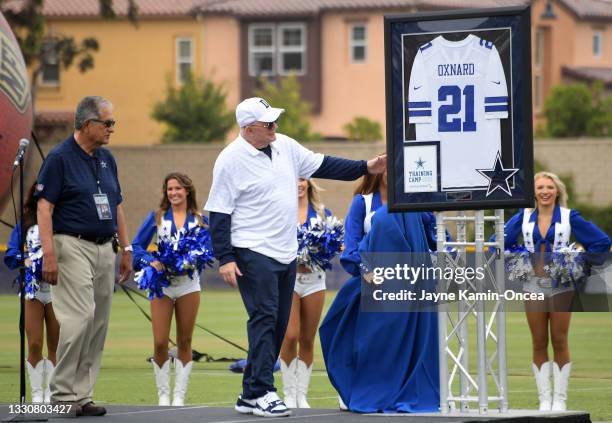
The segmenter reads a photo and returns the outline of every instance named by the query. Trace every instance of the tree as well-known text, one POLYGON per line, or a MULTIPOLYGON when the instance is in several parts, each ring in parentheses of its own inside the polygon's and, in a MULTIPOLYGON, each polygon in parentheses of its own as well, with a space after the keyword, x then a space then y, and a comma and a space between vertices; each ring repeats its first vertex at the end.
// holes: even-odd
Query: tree
POLYGON ((156 104, 151 115, 155 120, 165 123, 167 128, 161 142, 209 142, 225 140, 228 132, 233 126, 235 121, 233 113, 226 110, 226 93, 223 84, 216 85, 210 80, 203 77, 194 77, 190 73, 181 87, 175 87, 170 77, 168 78, 165 100, 156 104))
MULTIPOLYGON (((45 42, 48 38, 46 34, 46 18, 43 13, 44 0, 27 0, 20 2, 8 2, 0 0, 0 8, 12 29, 20 46, 26 64, 32 71, 30 86, 33 106, 35 102, 39 77, 44 65, 56 60, 65 71, 76 61, 81 72, 86 72, 94 67, 94 60, 93 53, 99 50, 99 45, 96 39, 90 36, 77 43, 73 37, 54 33, 51 45, 45 42), (4 3, 10 3, 5 7, 4 3)), ((113 7, 113 0, 99 0, 101 16, 106 19, 112 19, 116 17, 113 7)), ((138 8, 134 0, 128 0, 128 16, 131 22, 136 24, 138 8)))
POLYGON ((593 112, 587 124, 587 134, 591 136, 600 137, 608 136, 612 135, 612 96, 604 96, 604 84, 600 81, 598 81, 593 84, 591 88, 593 100, 593 112))
POLYGON ((603 96, 603 86, 600 82, 596 82, 590 88, 582 83, 576 84, 560 85, 553 88, 545 103, 544 112, 547 119, 547 131, 550 136, 556 137, 597 136, 606 136, 612 132, 612 99, 603 96))
POLYGON ((301 87, 296 75, 292 73, 289 76, 281 78, 278 83, 271 82, 263 77, 259 80, 261 87, 255 91, 255 95, 263 98, 267 101, 274 107, 286 109, 279 120, 280 132, 300 142, 307 142, 322 138, 319 134, 311 132, 310 127, 309 118, 312 106, 309 102, 301 99, 301 87))
POLYGON ((343 128, 349 139, 357 141, 377 141, 382 139, 382 131, 380 123, 361 116, 355 118, 350 122, 344 125, 343 128))

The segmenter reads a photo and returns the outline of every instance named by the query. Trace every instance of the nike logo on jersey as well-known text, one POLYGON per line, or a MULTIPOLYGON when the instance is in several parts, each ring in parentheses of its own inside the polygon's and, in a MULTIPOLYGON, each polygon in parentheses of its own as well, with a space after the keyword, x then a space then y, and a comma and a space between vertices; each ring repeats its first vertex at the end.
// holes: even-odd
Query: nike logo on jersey
POLYGON ((501 84, 501 81, 490 81, 493 83, 499 85, 501 84))
POLYGON ((423 86, 421 85, 419 86, 413 86, 413 90, 417 90, 421 88, 423 86))

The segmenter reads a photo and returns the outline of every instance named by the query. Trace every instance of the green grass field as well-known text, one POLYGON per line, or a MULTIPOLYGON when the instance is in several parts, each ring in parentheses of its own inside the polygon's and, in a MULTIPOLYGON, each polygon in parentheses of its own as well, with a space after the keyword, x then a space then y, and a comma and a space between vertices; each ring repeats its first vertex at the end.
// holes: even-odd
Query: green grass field
MULTIPOLYGON (((152 352, 152 338, 149 324, 123 292, 118 292, 115 296, 102 367, 95 391, 96 402, 110 404, 155 404, 157 399, 152 369, 146 359, 152 352)), ((574 313, 570 335, 573 369, 569 393, 568 408, 590 411, 593 421, 612 420, 612 313, 574 313)), ((535 408, 537 404, 536 390, 530 367, 530 337, 523 313, 507 313, 508 375, 510 408, 535 408)), ((17 323, 18 319, 18 298, 13 295, 0 295, 0 403, 15 403, 18 399, 18 382, 19 356, 17 323)), ((241 375, 232 373, 227 368, 230 363, 213 363, 197 362, 194 367, 186 402, 190 404, 204 404, 214 406, 232 406, 241 388, 241 375)), ((237 291, 203 291, 198 323, 246 347, 246 315, 237 291)), ((333 408, 337 406, 335 393, 327 377, 318 344, 309 397, 311 405, 318 408, 333 408)), ((244 353, 197 328, 195 329, 193 346, 196 350, 207 353, 216 358, 225 357, 244 358, 244 353)), ((326 306, 330 305, 336 292, 327 292, 326 306)), ((147 300, 139 299, 139 303, 148 310, 147 300)), ((280 374, 276 373, 277 382, 280 387, 280 374)))

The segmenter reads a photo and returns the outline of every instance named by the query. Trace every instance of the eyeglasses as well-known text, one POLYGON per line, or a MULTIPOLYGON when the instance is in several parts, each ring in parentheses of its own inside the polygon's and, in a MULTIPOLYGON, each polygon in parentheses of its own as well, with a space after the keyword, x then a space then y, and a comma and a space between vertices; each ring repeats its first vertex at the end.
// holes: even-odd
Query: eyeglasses
POLYGON ((258 122, 263 124, 262 125, 258 125, 252 124, 248 126, 251 126, 262 127, 267 129, 270 130, 274 128, 274 125, 277 125, 278 119, 277 121, 269 122, 258 122))
POLYGON ((111 119, 107 120, 94 119, 90 119, 90 121, 101 123, 107 128, 111 128, 115 126, 116 122, 116 121, 111 119))

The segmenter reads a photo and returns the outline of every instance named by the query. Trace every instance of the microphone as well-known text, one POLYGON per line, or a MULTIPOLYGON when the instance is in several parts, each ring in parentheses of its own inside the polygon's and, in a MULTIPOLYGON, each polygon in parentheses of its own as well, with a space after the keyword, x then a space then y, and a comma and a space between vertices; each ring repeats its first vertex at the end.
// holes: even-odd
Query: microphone
POLYGON ((12 167, 13 172, 19 165, 19 162, 22 160, 25 153, 29 144, 30 143, 28 139, 22 138, 20 141, 15 160, 13 164, 13 169, 12 167))

